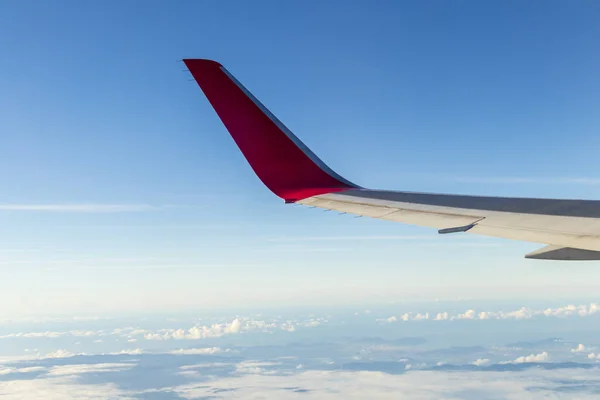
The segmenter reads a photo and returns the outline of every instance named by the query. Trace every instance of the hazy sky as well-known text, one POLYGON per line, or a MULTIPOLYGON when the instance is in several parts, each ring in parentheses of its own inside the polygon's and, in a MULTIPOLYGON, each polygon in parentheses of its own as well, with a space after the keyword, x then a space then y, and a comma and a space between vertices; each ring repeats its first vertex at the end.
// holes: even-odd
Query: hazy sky
POLYGON ((353 182, 369 187, 405 190, 544 197, 600 198, 599 144, 600 71, 600 3, 593 1, 472 1, 284 2, 278 1, 78 2, 7 1, 0 3, 0 171, 0 301, 9 305, 1 314, 201 309, 215 306, 234 307, 271 304, 340 304, 406 297, 552 297, 596 294, 600 263, 569 264, 523 260, 523 255, 539 245, 467 236, 441 237, 433 230, 285 205, 267 190, 254 175, 182 63, 181 58, 210 58, 220 61, 332 168, 353 182))

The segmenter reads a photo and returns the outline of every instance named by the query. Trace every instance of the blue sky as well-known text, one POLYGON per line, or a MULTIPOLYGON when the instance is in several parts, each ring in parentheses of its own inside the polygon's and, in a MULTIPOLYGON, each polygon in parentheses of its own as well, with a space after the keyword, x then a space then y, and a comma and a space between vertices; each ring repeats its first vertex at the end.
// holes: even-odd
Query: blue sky
POLYGON ((178 58, 210 58, 220 61, 332 168, 355 183, 376 188, 478 194, 576 198, 600 198, 600 172, 597 166, 600 56, 598 50, 600 5, 595 1, 415 2, 215 2, 75 2, 13 1, 0 4, 0 129, 4 140, 0 152, 0 268, 8 278, 0 281, 0 301, 19 305, 1 312, 11 314, 183 309, 278 304, 336 303, 418 296, 575 296, 595 293, 591 284, 600 277, 597 262, 573 265, 522 260, 536 245, 472 237, 438 238, 433 230, 332 214, 285 205, 260 184, 178 58), (54 209, 42 211, 22 208, 28 205, 51 205, 54 209), (74 213, 73 205, 97 205, 74 213))

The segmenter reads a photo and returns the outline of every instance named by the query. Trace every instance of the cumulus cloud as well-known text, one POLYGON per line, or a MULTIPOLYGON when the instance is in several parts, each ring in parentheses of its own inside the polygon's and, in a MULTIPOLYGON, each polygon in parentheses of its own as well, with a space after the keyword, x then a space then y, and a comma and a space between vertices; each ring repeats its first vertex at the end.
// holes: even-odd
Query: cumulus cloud
POLYGON ((437 321, 447 320, 449 319, 449 315, 448 312, 444 312, 440 313, 437 313, 435 318, 433 319, 437 321))
POLYGON ((327 320, 323 318, 315 318, 305 321, 296 322, 298 323, 295 325, 310 328, 319 326, 324 323, 328 321, 327 320))
POLYGON ((421 314, 422 313, 417 313, 413 318, 414 321, 427 320, 429 319, 429 313, 421 314))
POLYGON ((199 348, 179 349, 170 351, 169 354, 192 355, 207 355, 221 353, 231 351, 228 349, 223 349, 219 347, 212 347, 208 348, 199 348))
POLYGON ((476 311, 472 309, 470 309, 465 312, 456 316, 456 319, 466 319, 470 320, 475 319, 476 315, 476 311))
POLYGON ((546 351, 538 354, 531 354, 527 356, 523 356, 519 357, 512 361, 508 362, 509 363, 519 364, 524 363, 534 363, 545 362, 549 360, 549 355, 546 351))
POLYGON ((472 364, 476 366, 482 366, 487 365, 491 362, 490 361, 489 359, 476 359, 472 364))
POLYGON ((46 354, 44 358, 69 358, 74 356, 78 354, 76 354, 62 349, 58 349, 58 350, 46 354))
POLYGON ((596 314, 600 310, 600 306, 596 303, 591 303, 588 305, 568 305, 563 307, 540 309, 535 309, 524 307, 510 311, 479 311, 475 309, 469 309, 463 312, 452 314, 446 311, 431 314, 431 319, 428 313, 423 314, 419 313, 406 312, 398 316, 392 316, 386 319, 377 319, 377 322, 415 321, 424 320, 440 321, 469 320, 490 320, 494 319, 498 320, 505 319, 523 320, 538 317, 553 317, 562 318, 574 316, 583 317, 587 317, 596 314))
POLYGON ((143 350, 139 348, 135 348, 137 349, 125 349, 118 352, 114 352, 108 354, 112 355, 139 355, 144 354, 143 350))
POLYGON ((393 323, 398 321, 398 317, 395 316, 391 316, 387 318, 381 318, 376 320, 377 322, 382 323, 393 323))
POLYGON ((302 320, 288 320, 283 322, 276 318, 268 321, 240 317, 226 323, 217 323, 210 325, 195 325, 190 328, 168 329, 151 330, 128 327, 104 330, 39 331, 41 332, 22 332, 0 335, 0 339, 6 339, 25 338, 29 339, 46 338, 54 339, 65 337, 74 337, 91 338, 98 337, 95 343, 101 343, 101 337, 116 336, 127 338, 127 341, 133 343, 141 336, 148 340, 186 339, 190 340, 220 337, 226 335, 247 332, 273 332, 278 329, 294 332, 299 328, 312 328, 320 326, 328 322, 327 318, 310 318, 302 320))
POLYGON ((519 309, 518 310, 506 313, 502 313, 501 315, 503 319, 512 319, 510 318, 519 319, 527 319, 532 317, 535 313, 535 312, 525 307, 523 307, 519 309))
POLYGON ((281 324, 280 329, 290 332, 295 332, 296 330, 296 328, 292 322, 288 322, 281 324))
POLYGON ((228 332, 231 333, 239 333, 241 329, 241 320, 236 318, 231 324, 228 328, 228 332))
POLYGON ((492 318, 491 317, 490 313, 484 311, 479 313, 478 318, 482 320, 488 319, 492 318))
POLYGON ((236 365, 236 373, 241 374, 273 374, 277 371, 267 369, 264 367, 272 367, 282 365, 278 362, 262 361, 242 361, 236 365))
POLYGON ((577 344, 579 345, 575 348, 570 350, 572 351, 570 352, 576 353, 583 352, 587 350, 585 345, 581 344, 577 344))
POLYGON ((148 340, 158 340, 181 339, 195 340, 199 339, 220 337, 229 334, 235 334, 240 332, 242 328, 241 320, 236 318, 230 323, 207 325, 202 326, 198 325, 188 329, 168 329, 153 333, 145 333, 144 338, 148 340))
MULTIPOLYGON (((231 323, 226 323, 207 325, 196 325, 188 329, 165 329, 153 332, 147 331, 143 332, 144 338, 148 340, 159 340, 182 339, 191 340, 209 338, 215 338, 227 335, 253 331, 256 332, 272 332, 277 329, 293 332, 298 328, 311 328, 316 327, 328 322, 326 318, 312 318, 305 320, 294 321, 290 320, 283 322, 255 320, 248 318, 236 318, 231 323)), ((134 333, 129 333, 130 337, 134 333)))

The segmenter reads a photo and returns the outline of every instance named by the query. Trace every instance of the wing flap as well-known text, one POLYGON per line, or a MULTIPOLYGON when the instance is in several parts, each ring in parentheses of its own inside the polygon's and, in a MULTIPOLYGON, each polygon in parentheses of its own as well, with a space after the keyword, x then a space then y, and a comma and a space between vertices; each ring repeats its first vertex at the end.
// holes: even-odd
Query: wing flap
POLYGON ((550 245, 537 250, 526 255, 525 258, 533 259, 548 260, 573 261, 583 261, 600 260, 600 251, 584 250, 575 248, 554 246, 550 245))

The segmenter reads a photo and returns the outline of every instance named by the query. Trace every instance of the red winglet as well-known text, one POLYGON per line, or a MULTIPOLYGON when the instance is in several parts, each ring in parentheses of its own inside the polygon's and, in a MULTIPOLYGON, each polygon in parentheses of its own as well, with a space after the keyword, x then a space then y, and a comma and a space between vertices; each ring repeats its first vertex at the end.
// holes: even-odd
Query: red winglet
POLYGON ((337 174, 328 167, 267 109, 220 64, 214 61, 201 59, 185 59, 184 62, 256 174, 271 191, 288 202, 293 202, 317 195, 341 191, 358 187, 337 174))

